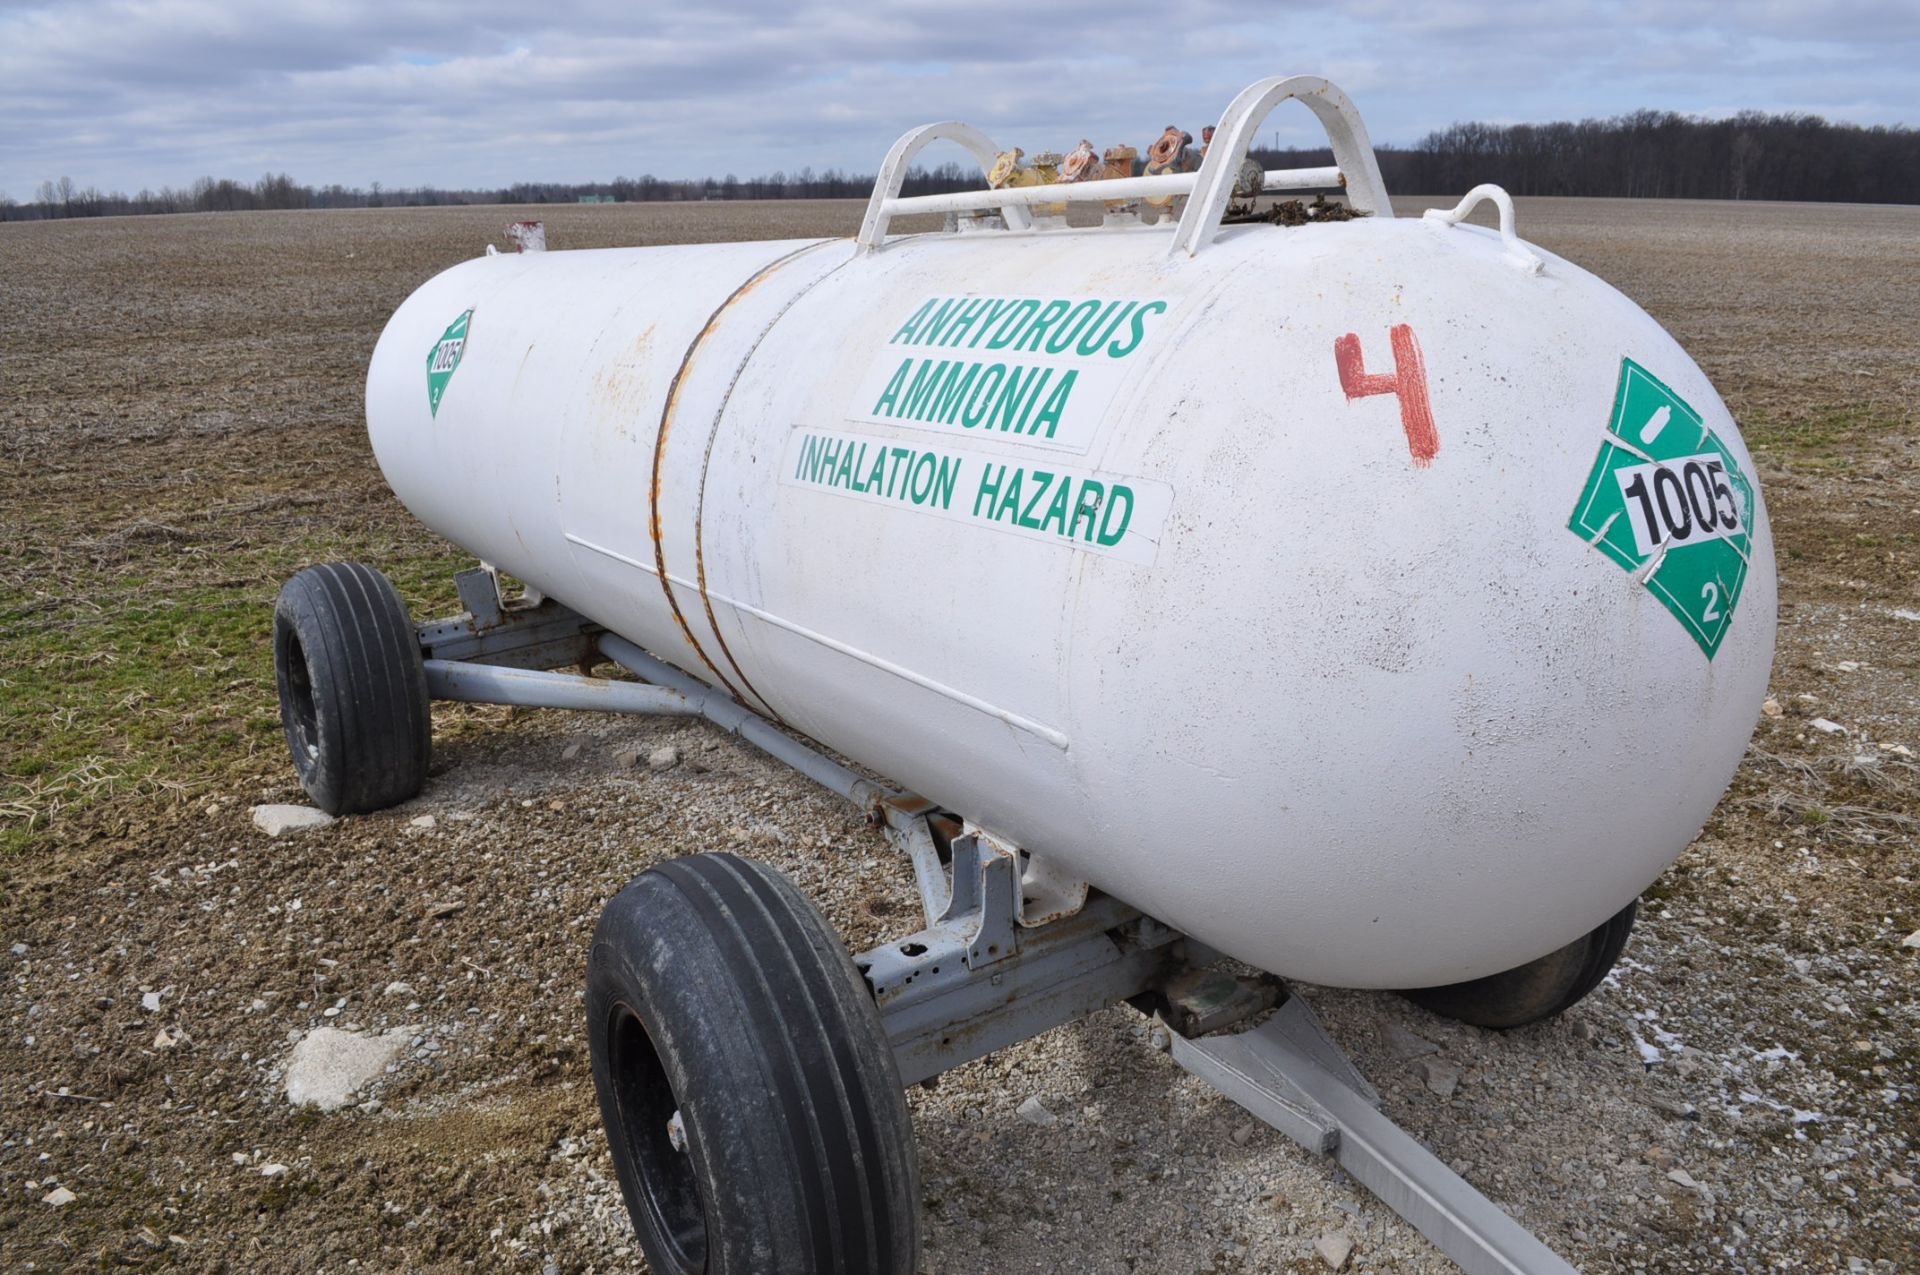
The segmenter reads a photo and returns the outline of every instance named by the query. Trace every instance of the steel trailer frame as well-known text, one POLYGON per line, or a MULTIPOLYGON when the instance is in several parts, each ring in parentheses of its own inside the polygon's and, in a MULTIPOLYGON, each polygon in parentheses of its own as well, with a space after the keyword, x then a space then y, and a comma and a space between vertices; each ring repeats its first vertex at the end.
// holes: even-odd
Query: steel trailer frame
POLYGON ((904 1084, 929 1082, 943 1071, 1124 1000, 1156 1016, 1165 1027, 1173 1061, 1309 1151, 1333 1159, 1471 1275, 1568 1275, 1575 1269, 1381 1113, 1379 1094, 1350 1063, 1300 996, 1208 969, 1220 955, 1108 894, 1037 879, 1025 853, 927 801, 864 777, 733 700, 562 605, 534 594, 506 601, 495 569, 484 565, 455 576, 464 614, 416 627, 431 696, 445 700, 701 718, 748 742, 861 808, 911 864, 927 923, 916 932, 854 956, 872 991, 904 1084), (604 660, 623 668, 639 682, 590 676, 587 670, 604 660), (1275 1005, 1258 1026, 1243 1025, 1275 1005), (568 664, 579 673, 548 671, 568 664))

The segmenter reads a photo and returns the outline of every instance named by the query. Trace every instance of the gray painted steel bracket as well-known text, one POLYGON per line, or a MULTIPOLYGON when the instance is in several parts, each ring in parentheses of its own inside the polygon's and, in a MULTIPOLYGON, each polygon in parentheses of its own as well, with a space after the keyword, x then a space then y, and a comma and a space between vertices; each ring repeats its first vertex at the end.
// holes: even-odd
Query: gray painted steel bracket
POLYGON ((1174 1061, 1262 1120, 1314 1152, 1329 1156, 1471 1275, 1576 1275, 1573 1268, 1378 1110, 1379 1098, 1327 1035, 1305 1001, 1294 995, 1261 1026, 1241 1033, 1195 1040, 1172 1034, 1174 1061))
POLYGON ((1105 1008, 1142 991, 1178 959, 1180 935, 1147 919, 1112 897, 1094 894, 1080 912, 1031 930, 1013 924, 1014 896, 1019 880, 1008 855, 974 856, 967 837, 953 843, 958 882, 940 919, 920 932, 874 947, 853 958, 872 990, 904 1084, 918 1083, 965 1062, 1105 1008))
POLYGON ((454 582, 464 613, 416 626, 423 657, 431 661, 476 663, 536 670, 550 669, 587 662, 595 653, 594 639, 600 628, 553 599, 504 601, 498 592, 498 575, 483 567, 457 572, 454 582))

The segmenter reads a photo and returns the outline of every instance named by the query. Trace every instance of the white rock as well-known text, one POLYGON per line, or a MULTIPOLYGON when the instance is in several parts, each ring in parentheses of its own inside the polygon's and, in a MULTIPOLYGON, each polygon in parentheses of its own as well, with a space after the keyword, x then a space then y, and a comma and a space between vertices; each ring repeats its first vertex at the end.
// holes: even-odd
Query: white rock
POLYGON ((1769 696, 1763 703, 1761 711, 1765 717, 1776 718, 1782 715, 1783 709, 1778 700, 1769 696))
POLYGON ((1383 1032, 1385 1046, 1394 1054, 1404 1060, 1439 1052, 1440 1046, 1421 1037, 1400 1023, 1389 1023, 1383 1032))
POLYGON ((1920 929, 1912 933, 1902 940, 1902 946, 1908 948, 1920 949, 1920 929))
POLYGON ((415 990, 411 985, 403 981, 393 981, 386 985, 383 994, 387 996, 411 996, 415 990))
POLYGON ((1427 1058, 1418 1063, 1417 1068, 1430 1091, 1443 1098, 1450 1097, 1458 1087, 1461 1073, 1457 1065, 1436 1058, 1427 1058))
POLYGON ((1683 1169, 1675 1168, 1666 1174, 1667 1179, 1687 1189, 1698 1190, 1700 1185, 1683 1169))
POLYGON ((1321 1234, 1315 1245, 1315 1251, 1328 1268, 1337 1272, 1345 1269, 1353 1252, 1353 1242, 1343 1231, 1321 1234))
POLYGON ((78 1197, 70 1190, 64 1186, 56 1188, 44 1196, 41 1202, 54 1207, 63 1207, 74 1202, 78 1197))
POLYGON ((1845 734, 1846 728, 1837 723, 1823 717, 1813 718, 1810 725, 1815 729, 1828 734, 1838 733, 1845 734))
POLYGON ((28 946, 24 943, 17 943, 12 944, 10 951, 12 955, 16 957, 24 957, 28 954, 29 950, 28 946))
POLYGON ((1894 617, 1905 620, 1914 621, 1920 621, 1920 611, 1916 611, 1907 609, 1894 609, 1891 613, 1894 617))
POLYGON ((285 1092, 294 1106, 312 1105, 323 1111, 333 1111, 349 1103, 349 1096, 383 1074, 387 1066, 400 1056, 415 1028, 397 1027, 377 1036, 358 1034, 322 1026, 308 1033, 293 1049, 285 1066, 285 1092))
POLYGON ((1890 1185, 1900 1188, 1912 1188, 1915 1184, 1914 1179, 1898 1172, 1890 1172, 1887 1179, 1890 1185))
POLYGON ((161 992, 147 992, 142 995, 141 1002, 142 1009, 149 1012, 157 1012, 161 1007, 161 992))
POLYGON ((1058 1118, 1043 1105, 1038 1095, 1030 1097, 1021 1103, 1017 1109, 1019 1117, 1029 1123, 1041 1126, 1050 1126, 1056 1123, 1058 1118))
POLYGON ((580 755, 583 745, 579 742, 574 742, 564 748, 561 755, 562 761, 573 761, 580 755))
POLYGON ((677 747, 669 745, 654 749, 648 754, 647 761, 650 768, 656 771, 669 770, 679 763, 681 755, 677 747))
POLYGON ((1654 1111, 1670 1119, 1689 1121, 1696 1121, 1700 1119, 1700 1113, 1693 1104, 1682 1099, 1673 1099, 1657 1093, 1648 1098, 1648 1104, 1654 1111))
POLYGON ((290 1171, 287 1165, 277 1163, 271 1163, 261 1167, 259 1171, 263 1177, 274 1178, 286 1175, 290 1171))
POLYGON ((1248 1145, 1255 1134, 1256 1128, 1253 1123, 1249 1122, 1240 1125, 1234 1129, 1230 1135, 1231 1140, 1235 1145, 1242 1146, 1248 1145))
POLYGON ((315 808, 295 805, 272 804, 255 806, 251 812, 254 825, 269 836, 276 838, 286 834, 329 825, 334 821, 333 817, 315 808))
POLYGON ((437 818, 431 814, 424 814, 410 820, 409 826, 416 828, 428 830, 437 827, 437 818))

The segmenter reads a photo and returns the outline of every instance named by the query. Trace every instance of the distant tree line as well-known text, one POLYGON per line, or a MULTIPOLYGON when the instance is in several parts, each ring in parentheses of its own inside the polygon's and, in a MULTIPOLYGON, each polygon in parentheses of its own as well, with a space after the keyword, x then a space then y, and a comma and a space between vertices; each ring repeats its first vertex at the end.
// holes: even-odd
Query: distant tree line
MULTIPOLYGON (((1377 154, 1388 189, 1411 194, 1450 194, 1487 181, 1519 195, 1920 203, 1920 130, 1905 125, 1864 127, 1807 115, 1748 113, 1708 121, 1669 112, 1641 111, 1611 119, 1516 125, 1461 123, 1433 132, 1411 147, 1380 147, 1377 154)), ((574 203, 584 196, 609 197, 618 202, 865 197, 873 188, 874 175, 805 167, 749 178, 662 179, 649 175, 585 183, 519 183, 500 189, 468 190, 300 185, 285 173, 264 175, 252 185, 204 176, 186 189, 143 190, 133 196, 77 187, 68 177, 42 182, 31 201, 17 203, 0 193, 0 221, 181 212, 445 205, 574 203)), ((950 161, 935 168, 910 170, 902 192, 910 195, 970 189, 981 185, 978 170, 950 161)), ((1267 167, 1325 166, 1333 162, 1327 149, 1256 149, 1253 154, 1267 167)))
MULTIPOLYGON (((265 175, 252 184, 204 176, 185 189, 166 187, 131 195, 78 186, 68 177, 42 182, 32 200, 20 204, 0 192, 0 221, 193 212, 511 204, 577 203, 583 196, 600 196, 619 202, 864 197, 872 190, 874 175, 804 168, 794 173, 779 172, 755 178, 660 179, 651 175, 600 182, 521 183, 498 189, 387 188, 377 181, 364 188, 302 186, 285 173, 265 175)), ((979 173, 953 161, 933 169, 912 168, 903 185, 903 194, 920 194, 969 189, 982 185, 979 173)))
MULTIPOLYGON (((1378 155, 1389 190, 1425 194, 1458 193, 1484 181, 1499 184, 1515 195, 1905 203, 1920 203, 1920 128, 1833 123, 1817 116, 1744 112, 1726 119, 1701 120, 1669 112, 1641 111, 1611 119, 1531 125, 1458 124, 1430 134, 1411 148, 1382 148, 1378 155)), ((1288 165, 1331 164, 1330 151, 1291 153, 1288 165)))

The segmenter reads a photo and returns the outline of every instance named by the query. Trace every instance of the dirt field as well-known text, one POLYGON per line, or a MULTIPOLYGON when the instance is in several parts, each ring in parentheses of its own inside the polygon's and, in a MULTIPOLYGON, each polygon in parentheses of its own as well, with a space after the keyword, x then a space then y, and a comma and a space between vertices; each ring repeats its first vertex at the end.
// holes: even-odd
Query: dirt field
MULTIPOLYGON (((413 523, 381 483, 361 427, 363 368, 385 317, 421 280, 500 238, 515 209, 239 214, 0 226, 0 1002, 0 1265, 10 1270, 638 1270, 593 1107, 578 1006, 586 942, 600 904, 643 867, 671 855, 730 846, 768 858, 810 890, 855 950, 912 925, 909 874, 845 807, 741 746, 696 726, 441 706, 430 788, 406 808, 271 842, 249 824, 251 804, 300 800, 280 738, 266 638, 278 583, 308 561, 359 557, 392 574, 419 616, 448 611, 459 554, 413 523), (319 1025, 411 1029, 403 1062, 356 1107, 326 1117, 289 1107, 279 1081, 291 1040, 319 1025), (670 771, 621 768, 614 753, 672 742, 684 756, 670 771)), ((1662 320, 1714 377, 1756 451, 1780 550, 1783 603, 1772 701, 1735 784, 1699 839, 1651 890, 1624 965, 1602 989, 1559 1021, 1501 1036, 1446 1023, 1386 994, 1314 993, 1315 1004, 1406 1126, 1585 1271, 1920 1270, 1920 949, 1920 706, 1920 209, 1522 201, 1520 232, 1610 279, 1662 320), (1442 1098, 1409 1066, 1410 1031, 1462 1070, 1458 1089, 1442 1098)), ((1363 1191, 1178 1073, 1128 1012, 1112 1011, 966 1068, 911 1096, 922 1153, 928 1271, 1311 1271, 1323 1231, 1354 1239, 1356 1271, 1452 1269, 1363 1191), (1014 1114, 1034 1094, 1062 1119, 1040 1128, 1014 1114)), ((541 208, 557 247, 852 233, 858 204, 541 208)))

